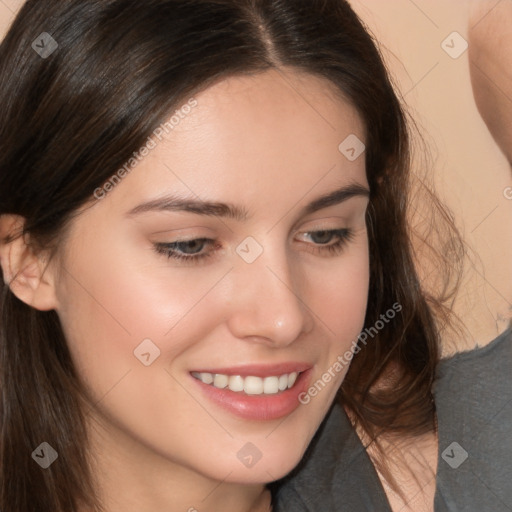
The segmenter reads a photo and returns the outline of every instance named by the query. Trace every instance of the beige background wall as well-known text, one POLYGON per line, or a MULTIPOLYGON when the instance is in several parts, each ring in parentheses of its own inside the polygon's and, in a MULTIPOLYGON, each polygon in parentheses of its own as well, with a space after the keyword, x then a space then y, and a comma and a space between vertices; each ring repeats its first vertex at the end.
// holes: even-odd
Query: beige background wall
MULTIPOLYGON (((468 339, 459 345, 470 347, 476 343, 483 344, 505 329, 511 312, 512 296, 512 201, 505 198, 504 191, 512 182, 511 169, 491 137, 476 108, 471 88, 467 50, 456 59, 447 54, 441 45, 454 30, 467 40, 470 0, 352 0, 352 4, 380 42, 389 66, 393 71, 407 103, 412 109, 432 145, 435 179, 444 199, 454 213, 468 242, 480 260, 469 267, 455 308, 463 318, 469 330, 468 339)), ((450 37, 443 46, 455 56, 458 49, 463 50, 464 39, 450 37)))
MULTIPOLYGON (((491 137, 474 104, 469 75, 467 51, 453 59, 464 47, 464 41, 467 37, 468 0, 351 0, 352 5, 380 42, 382 50, 406 101, 430 144, 434 159, 435 180, 445 201, 454 213, 469 243, 480 261, 468 268, 455 308, 466 324, 468 331, 466 339, 456 341, 459 350, 488 342, 506 327, 511 314, 512 296, 512 200, 505 199, 504 190, 512 184, 512 174, 510 168, 491 137), (463 39, 451 35, 456 30, 463 39)), ((23 0, 0 0, 0 39, 7 30, 23 0)), ((446 354, 455 348, 446 344, 446 354)))

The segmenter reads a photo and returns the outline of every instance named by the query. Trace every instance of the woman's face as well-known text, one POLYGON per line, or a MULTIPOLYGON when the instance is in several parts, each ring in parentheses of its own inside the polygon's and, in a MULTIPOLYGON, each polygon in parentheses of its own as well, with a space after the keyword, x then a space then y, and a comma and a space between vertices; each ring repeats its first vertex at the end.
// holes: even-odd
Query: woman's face
POLYGON ((103 455, 125 461, 124 470, 159 479, 178 470, 226 481, 245 483, 267 482, 282 477, 296 465, 330 406, 347 370, 346 356, 363 325, 368 291, 369 269, 365 211, 368 203, 364 156, 354 137, 364 141, 364 129, 356 110, 333 94, 333 86, 314 76, 270 71, 255 76, 229 78, 197 95, 192 109, 184 109, 174 127, 128 175, 74 220, 58 259, 61 265, 56 284, 56 306, 75 364, 95 403, 91 411, 103 455))

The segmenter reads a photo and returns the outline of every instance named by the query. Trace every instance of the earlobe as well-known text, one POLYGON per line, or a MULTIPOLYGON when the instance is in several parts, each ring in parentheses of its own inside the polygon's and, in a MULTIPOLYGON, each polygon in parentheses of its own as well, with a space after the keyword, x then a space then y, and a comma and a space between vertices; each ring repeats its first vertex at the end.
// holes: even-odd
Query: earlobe
POLYGON ((57 303, 51 271, 48 267, 46 259, 42 253, 36 254, 30 244, 28 236, 22 234, 23 218, 13 215, 5 215, 0 218, 0 263, 3 273, 3 280, 17 298, 34 308, 42 311, 56 309, 57 303))

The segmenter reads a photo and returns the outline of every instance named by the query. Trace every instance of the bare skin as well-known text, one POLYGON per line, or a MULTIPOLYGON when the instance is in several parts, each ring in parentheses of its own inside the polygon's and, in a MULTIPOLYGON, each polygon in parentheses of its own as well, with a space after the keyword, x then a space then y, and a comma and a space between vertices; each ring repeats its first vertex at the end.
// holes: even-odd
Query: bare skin
MULTIPOLYGON (((378 471, 379 476, 393 512, 432 512, 436 487, 436 479, 438 452, 438 441, 436 433, 429 433, 413 438, 395 438, 391 436, 382 436, 381 441, 385 455, 384 462, 388 467, 401 492, 397 493, 386 479, 384 475, 378 471)), ((372 446, 367 451, 373 460, 381 460, 382 456, 372 446)))
POLYGON ((475 100, 480 113, 495 140, 512 166, 512 53, 511 49, 512 37, 512 2, 505 0, 500 1, 492 0, 474 0, 471 7, 469 23, 469 58, 471 78, 475 100))

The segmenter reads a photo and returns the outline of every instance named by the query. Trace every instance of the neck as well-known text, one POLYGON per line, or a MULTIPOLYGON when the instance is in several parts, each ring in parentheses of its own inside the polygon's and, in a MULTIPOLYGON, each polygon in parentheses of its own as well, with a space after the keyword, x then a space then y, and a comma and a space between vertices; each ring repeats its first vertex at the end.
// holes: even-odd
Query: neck
MULTIPOLYGON (((366 450, 368 455, 374 466, 389 501, 390 507, 393 512, 432 512, 436 487, 436 477, 438 457, 438 438, 436 429, 421 435, 399 435, 386 433, 378 436, 378 446, 358 424, 355 430, 366 450)), ((354 417, 350 410, 346 411, 354 426, 354 417)))

